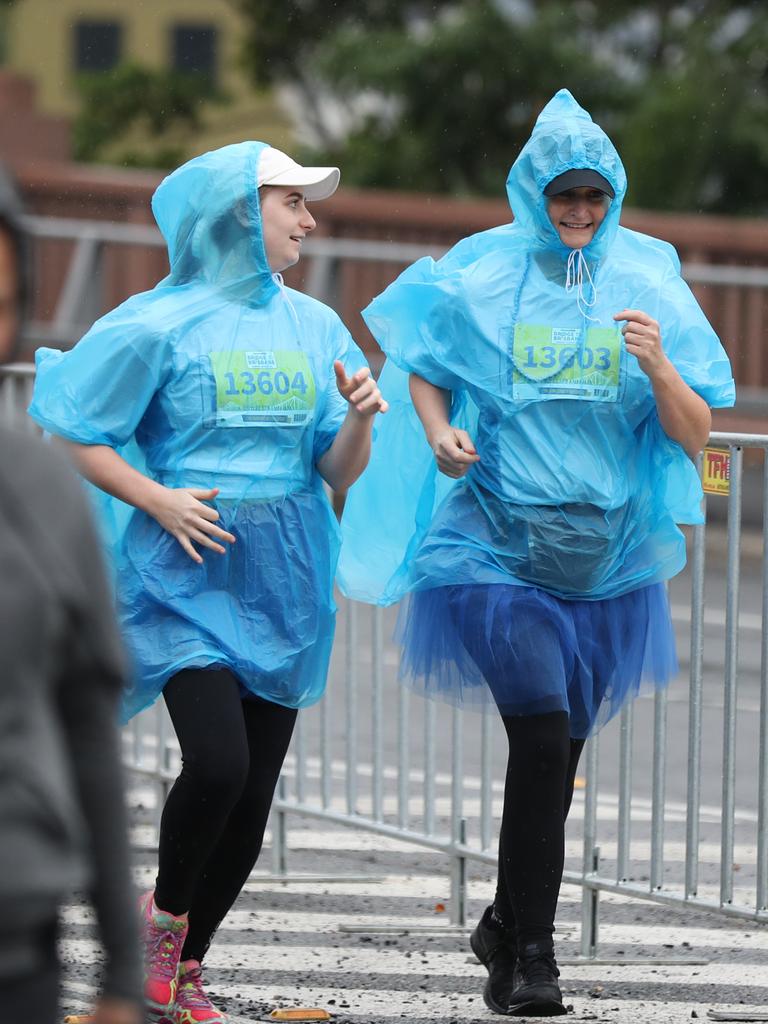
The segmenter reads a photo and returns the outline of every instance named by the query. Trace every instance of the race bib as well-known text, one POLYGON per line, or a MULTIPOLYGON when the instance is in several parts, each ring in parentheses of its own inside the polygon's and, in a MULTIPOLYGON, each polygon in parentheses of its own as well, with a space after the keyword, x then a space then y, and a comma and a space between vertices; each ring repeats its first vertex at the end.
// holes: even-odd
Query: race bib
POLYGON ((295 350, 253 351, 229 351, 208 353, 216 387, 216 405, 214 425, 219 427, 302 426, 313 418, 316 400, 316 387, 309 360, 304 352, 295 350))
POLYGON ((512 358, 512 396, 518 400, 534 400, 544 398, 565 398, 614 402, 619 398, 619 391, 622 350, 620 328, 589 327, 584 334, 580 328, 561 328, 533 324, 517 323, 514 330, 512 358))

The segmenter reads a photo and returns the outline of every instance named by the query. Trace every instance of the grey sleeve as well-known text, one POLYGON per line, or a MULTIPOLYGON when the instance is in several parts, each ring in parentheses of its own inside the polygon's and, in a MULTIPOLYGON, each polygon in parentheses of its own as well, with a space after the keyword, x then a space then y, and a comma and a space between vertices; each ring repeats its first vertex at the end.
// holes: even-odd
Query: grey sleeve
POLYGON ((92 885, 90 896, 96 912, 107 963, 103 986, 105 994, 139 1002, 141 998, 141 967, 137 906, 130 869, 124 788, 117 717, 120 691, 124 676, 124 661, 113 613, 113 601, 104 575, 99 541, 91 522, 86 499, 76 481, 72 480, 71 515, 61 516, 69 536, 61 539, 68 544, 75 586, 70 604, 65 647, 57 694, 62 729, 72 767, 75 787, 87 833, 85 845, 89 856, 92 885))

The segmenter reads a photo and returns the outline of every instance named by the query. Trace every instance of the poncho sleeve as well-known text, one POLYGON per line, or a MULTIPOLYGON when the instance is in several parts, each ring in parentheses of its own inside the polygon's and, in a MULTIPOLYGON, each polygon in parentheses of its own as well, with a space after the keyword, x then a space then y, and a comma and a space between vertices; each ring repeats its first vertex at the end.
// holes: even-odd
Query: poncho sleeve
MULTIPOLYGON (((478 237, 472 237, 458 244, 438 262, 426 257, 408 268, 364 310, 363 317, 388 358, 378 382, 391 408, 377 424, 371 459, 365 473, 350 491, 342 520, 343 543, 337 578, 343 594, 356 599, 387 606, 399 600, 410 587, 409 573, 412 556, 427 531, 435 510, 456 482, 438 473, 432 453, 410 397, 408 375, 414 373, 431 383, 452 393, 450 422, 474 435, 478 415, 459 372, 464 359, 473 360, 473 326, 468 319, 464 280, 466 264, 478 258, 478 237), (385 529, 371 528, 371 509, 385 529)), ((471 378, 473 370, 467 365, 466 376, 471 378)))
POLYGON ((406 270, 362 312, 363 318, 385 354, 403 371, 416 374, 436 386, 451 391, 459 391, 464 384, 448 367, 455 363, 457 342, 466 332, 462 281, 459 272, 449 272, 444 260, 436 262, 427 256, 418 261, 406 270))
POLYGON ((167 339, 153 333, 146 325, 146 319, 131 316, 130 301, 100 319, 74 348, 67 352, 42 348, 36 353, 37 377, 29 413, 40 426, 51 433, 79 443, 121 448, 130 441, 151 400, 171 369, 167 339))
MULTIPOLYGON (((390 407, 388 413, 377 422, 369 465, 348 495, 341 524, 343 540, 337 580, 342 593, 354 599, 387 606, 401 599, 411 586, 410 569, 413 555, 429 527, 435 511, 457 482, 439 473, 433 455, 410 397, 408 374, 388 359, 379 379, 379 386, 390 407)), ((451 412, 451 422, 475 435, 477 407, 463 394, 454 400, 451 412)))
POLYGON ((686 282, 678 275, 670 273, 662 284, 660 317, 663 343, 669 357, 685 382, 713 408, 734 406, 735 398, 735 387, 729 359, 722 345, 686 282))
MULTIPOLYGON (((733 406, 735 399, 735 388, 728 356, 687 284, 673 268, 662 281, 659 314, 664 349, 684 381, 712 407, 733 406)), ((662 489, 656 494, 663 507, 677 523, 697 524, 703 521, 701 480, 695 466, 682 447, 665 433, 655 410, 644 426, 644 444, 652 454, 654 466, 651 476, 662 489)))

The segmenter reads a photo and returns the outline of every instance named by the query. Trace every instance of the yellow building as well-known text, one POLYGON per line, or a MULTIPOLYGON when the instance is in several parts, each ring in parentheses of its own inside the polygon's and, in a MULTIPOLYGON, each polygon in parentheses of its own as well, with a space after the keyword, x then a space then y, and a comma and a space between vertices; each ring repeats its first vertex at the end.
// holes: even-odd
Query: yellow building
POLYGON ((76 116, 80 101, 76 83, 79 73, 107 73, 121 63, 129 62, 157 69, 205 72, 230 101, 223 105, 206 104, 203 113, 204 127, 186 147, 191 154, 247 138, 263 139, 281 148, 291 149, 293 138, 292 124, 270 93, 256 93, 240 66, 240 47, 244 32, 241 17, 231 0, 16 0, 9 14, 5 66, 34 80, 38 88, 38 106, 43 113, 76 116))

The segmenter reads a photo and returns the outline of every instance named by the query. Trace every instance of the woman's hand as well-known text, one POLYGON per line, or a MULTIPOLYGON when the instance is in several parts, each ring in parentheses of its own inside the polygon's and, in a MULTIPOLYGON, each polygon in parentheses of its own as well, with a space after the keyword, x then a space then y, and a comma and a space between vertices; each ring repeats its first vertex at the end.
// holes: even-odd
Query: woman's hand
POLYGON ((347 377, 344 365, 340 360, 336 360, 333 365, 338 389, 340 393, 349 403, 351 408, 363 416, 372 416, 378 413, 385 413, 389 408, 388 404, 383 398, 369 368, 365 367, 355 372, 351 377, 347 377))
POLYGON ((454 479, 458 479, 466 474, 472 464, 480 460, 470 436, 466 431, 452 426, 449 421, 451 402, 450 392, 434 385, 412 372, 409 377, 409 390, 417 413, 424 429, 426 437, 435 457, 440 472, 454 479))
POLYGON ((628 352, 636 357, 641 370, 652 380, 661 371, 666 371, 670 362, 663 349, 659 324, 647 314, 640 310, 624 309, 612 318, 617 321, 627 321, 621 329, 628 352))
POLYGON ((706 443, 710 433, 712 420, 710 409, 704 399, 685 383, 674 365, 664 352, 662 345, 659 324, 643 311, 626 309, 613 316, 616 321, 627 321, 622 328, 627 350, 636 357, 640 367, 650 380, 660 422, 666 434, 683 447, 692 460, 706 443))
POLYGON ((151 503, 146 510, 159 522, 162 527, 176 538, 186 553, 198 564, 202 564, 203 559, 193 545, 192 541, 223 555, 226 550, 219 541, 231 544, 235 542, 235 536, 215 525, 220 517, 218 511, 203 503, 214 499, 220 491, 217 487, 207 490, 188 488, 163 488, 153 494, 151 503))
POLYGON ((466 474, 472 464, 481 460, 467 431, 449 426, 429 439, 440 472, 449 477, 456 479, 460 478, 466 474))
POLYGON ((365 366, 348 378, 342 361, 336 360, 333 365, 339 392, 349 403, 347 414, 329 449, 317 460, 317 470, 334 491, 344 491, 356 481, 367 465, 370 456, 373 419, 376 413, 385 413, 390 406, 383 398, 369 368, 365 366))
POLYGON ((165 530, 175 537, 192 560, 201 565, 203 560, 193 545, 192 541, 219 553, 225 553, 225 548, 218 542, 235 543, 235 537, 214 524, 221 518, 216 510, 202 503, 215 499, 220 489, 168 488, 143 474, 127 463, 117 451, 105 445, 84 445, 64 440, 64 444, 71 453, 79 470, 89 481, 109 494, 153 516, 165 530))

